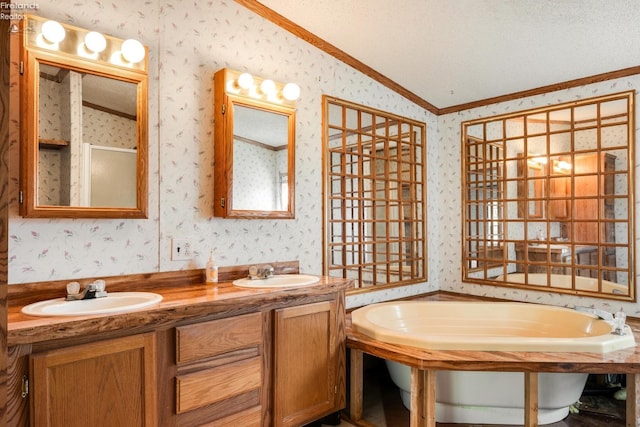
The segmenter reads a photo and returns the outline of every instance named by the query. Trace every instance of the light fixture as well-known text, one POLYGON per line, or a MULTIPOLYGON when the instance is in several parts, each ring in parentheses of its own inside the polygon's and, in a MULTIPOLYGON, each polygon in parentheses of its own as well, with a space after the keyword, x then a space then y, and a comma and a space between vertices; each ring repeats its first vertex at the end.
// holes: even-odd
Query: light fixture
POLYGON ((568 171, 572 169, 572 165, 569 162, 562 160, 558 161, 554 161, 554 169, 557 171, 568 171))
POLYGON ((236 96, 248 97, 249 98, 289 106, 295 106, 295 101, 300 95, 301 89, 297 84, 293 83, 284 84, 273 80, 254 76, 247 72, 228 70, 229 75, 225 77, 225 91, 236 96))
POLYGON ((547 163, 547 158, 544 156, 536 156, 538 157, 529 158, 527 162, 528 162, 528 164, 534 167, 539 167, 542 165, 546 165, 547 163))
POLYGON ((99 53, 105 50, 106 46, 106 40, 104 36, 100 33, 95 31, 91 31, 85 35, 84 40, 84 44, 88 50, 95 53, 99 53))
POLYGON ((125 60, 130 63, 135 64, 140 62, 144 59, 145 55, 145 49, 143 45, 138 40, 132 39, 126 39, 122 44, 121 49, 121 53, 125 60))
POLYGON ((284 98, 290 101, 294 101, 297 100, 300 95, 301 91, 299 86, 297 84, 293 83, 287 83, 284 87, 282 91, 282 94, 284 98))
POLYGON ((251 74, 246 72, 241 74, 240 75, 237 80, 237 83, 239 87, 243 89, 248 90, 253 86, 253 78, 251 74))
POLYGON ((260 88, 262 92, 263 93, 268 96, 273 96, 276 92, 276 85, 274 81, 269 79, 266 79, 261 83, 260 88))
POLYGON ((24 34, 24 45, 28 48, 35 47, 52 51, 59 51, 66 54, 73 55, 82 60, 90 60, 92 64, 99 63, 107 65, 114 65, 134 70, 146 72, 149 62, 144 60, 147 54, 147 48, 138 41, 133 39, 125 40, 89 29, 80 28, 75 26, 35 15, 25 14, 18 26, 11 25, 11 32, 16 28, 24 34))
POLYGON ((64 40, 66 33, 64 28, 58 21, 48 20, 42 24, 41 30, 42 34, 46 41, 52 44, 57 44, 63 40, 64 40))

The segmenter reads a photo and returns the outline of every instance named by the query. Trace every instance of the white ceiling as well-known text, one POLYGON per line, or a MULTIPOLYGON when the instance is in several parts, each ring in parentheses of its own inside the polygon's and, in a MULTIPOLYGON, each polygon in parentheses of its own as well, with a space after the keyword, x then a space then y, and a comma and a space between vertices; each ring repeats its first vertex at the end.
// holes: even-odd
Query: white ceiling
POLYGON ((640 65, 640 0, 295 0, 258 0, 263 4, 360 61, 436 107, 445 108, 640 65))

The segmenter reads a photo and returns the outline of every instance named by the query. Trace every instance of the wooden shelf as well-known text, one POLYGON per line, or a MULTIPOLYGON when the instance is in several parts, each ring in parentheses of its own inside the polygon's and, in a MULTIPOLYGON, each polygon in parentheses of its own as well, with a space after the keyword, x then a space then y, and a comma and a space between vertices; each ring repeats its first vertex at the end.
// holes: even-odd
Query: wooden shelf
POLYGON ((69 141, 53 139, 40 138, 39 141, 39 148, 60 149, 69 146, 70 142, 69 141))

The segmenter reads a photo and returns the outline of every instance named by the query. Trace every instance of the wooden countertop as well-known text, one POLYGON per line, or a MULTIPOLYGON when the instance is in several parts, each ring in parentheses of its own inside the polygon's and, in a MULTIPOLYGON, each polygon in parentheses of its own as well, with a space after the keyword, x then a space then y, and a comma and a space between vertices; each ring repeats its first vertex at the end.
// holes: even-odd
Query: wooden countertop
MULTIPOLYGON (((572 353, 552 352, 465 351, 441 350, 425 350, 413 347, 383 343, 351 329, 351 316, 348 316, 346 325, 347 347, 380 357, 395 360, 410 366, 425 370, 456 370, 534 372, 577 372, 600 373, 640 373, 640 346, 602 354, 596 353, 570 352, 572 353)), ((468 296, 439 293, 419 299, 432 300, 445 300, 466 301, 481 300, 468 296)), ((634 333, 636 343, 640 345, 640 321, 634 320, 627 321, 634 333)))
MULTIPOLYGON (((162 302, 155 306, 131 312, 107 315, 85 316, 39 317, 25 315, 21 313, 21 307, 33 301, 16 295, 13 305, 10 291, 8 317, 8 347, 22 344, 34 344, 42 347, 95 340, 98 333, 102 339, 171 327, 180 322, 192 322, 242 314, 257 311, 284 307, 294 302, 298 304, 309 303, 321 300, 331 293, 345 290, 351 286, 351 280, 323 277, 318 284, 300 288, 258 289, 240 288, 232 285, 231 281, 222 282, 215 286, 205 284, 198 280, 196 275, 196 279, 190 278, 185 279, 186 284, 173 284, 165 286, 143 288, 137 287, 114 289, 107 285, 107 291, 147 291, 159 293, 163 296, 162 302)), ((39 299, 50 299, 51 295, 43 292, 39 299)), ((64 292, 55 295, 64 297, 64 292)), ((189 276, 189 272, 182 275, 189 276)))

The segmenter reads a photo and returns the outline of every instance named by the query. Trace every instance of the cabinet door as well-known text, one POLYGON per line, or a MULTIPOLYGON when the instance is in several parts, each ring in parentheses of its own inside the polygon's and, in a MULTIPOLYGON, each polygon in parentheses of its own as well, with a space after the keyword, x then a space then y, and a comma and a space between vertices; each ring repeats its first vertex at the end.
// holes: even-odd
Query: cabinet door
POLYGON ((344 399, 344 350, 343 328, 344 311, 335 300, 276 310, 275 316, 274 369, 274 426, 299 426, 341 409, 344 399))
POLYGON ((80 345, 33 354, 30 359, 32 400, 31 405, 32 425, 36 427, 91 427, 153 427, 157 425, 156 406, 156 347, 154 334, 150 333, 80 345))

